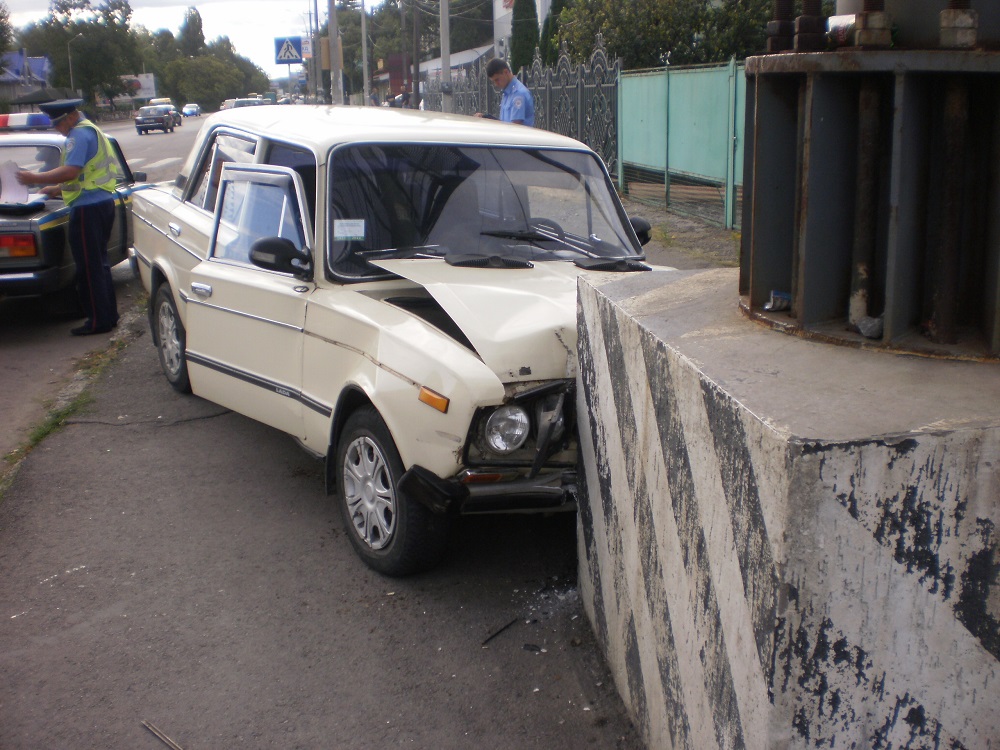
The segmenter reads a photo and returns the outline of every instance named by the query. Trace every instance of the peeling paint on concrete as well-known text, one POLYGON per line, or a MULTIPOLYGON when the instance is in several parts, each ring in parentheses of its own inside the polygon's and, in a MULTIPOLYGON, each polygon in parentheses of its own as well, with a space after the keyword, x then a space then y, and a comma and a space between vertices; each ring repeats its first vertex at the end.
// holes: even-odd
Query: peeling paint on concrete
POLYGON ((680 348, 690 344, 663 341, 600 291, 583 283, 579 301, 578 401, 581 423, 581 592, 622 695, 651 748, 983 748, 1000 749, 1000 554, 997 530, 1000 514, 1000 428, 959 420, 907 433, 828 440, 773 427, 785 421, 751 411, 680 348))

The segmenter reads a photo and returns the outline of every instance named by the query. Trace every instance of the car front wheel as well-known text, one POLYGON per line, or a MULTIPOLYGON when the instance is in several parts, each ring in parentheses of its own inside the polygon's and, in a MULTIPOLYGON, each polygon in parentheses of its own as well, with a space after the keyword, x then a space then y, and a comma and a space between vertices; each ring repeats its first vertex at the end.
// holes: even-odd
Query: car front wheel
POLYGON ((376 410, 368 406, 355 411, 348 419, 340 435, 334 457, 340 508, 348 536, 356 552, 369 567, 385 575, 400 576, 428 569, 439 561, 445 550, 449 518, 436 514, 399 492, 398 484, 403 474, 403 465, 388 429, 376 410))
POLYGON ((174 389, 182 393, 191 392, 186 361, 186 334, 168 286, 164 284, 158 288, 154 298, 151 319, 154 341, 156 345, 161 368, 168 381, 174 389))

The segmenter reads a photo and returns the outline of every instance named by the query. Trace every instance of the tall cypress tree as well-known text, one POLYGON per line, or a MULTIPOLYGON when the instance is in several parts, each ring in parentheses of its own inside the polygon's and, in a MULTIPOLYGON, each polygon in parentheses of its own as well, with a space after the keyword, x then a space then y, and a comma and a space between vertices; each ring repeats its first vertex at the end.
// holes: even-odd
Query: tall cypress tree
POLYGON ((535 48, 539 41, 537 12, 534 0, 515 0, 512 12, 512 32, 509 65, 515 74, 523 67, 531 67, 535 48))
POLYGON ((542 61, 546 66, 553 66, 558 62, 559 48, 559 30, 560 26, 559 15, 566 6, 568 0, 553 0, 548 14, 543 24, 539 45, 542 61))

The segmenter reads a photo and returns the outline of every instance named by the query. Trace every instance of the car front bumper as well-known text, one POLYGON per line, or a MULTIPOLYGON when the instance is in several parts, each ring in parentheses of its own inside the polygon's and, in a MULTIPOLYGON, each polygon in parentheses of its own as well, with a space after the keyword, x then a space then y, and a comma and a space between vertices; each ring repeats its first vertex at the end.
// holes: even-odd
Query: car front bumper
POLYGON ((457 479, 444 480, 420 465, 414 465, 403 475, 398 488, 407 495, 437 513, 468 514, 499 512, 550 512, 576 509, 577 475, 575 469, 560 469, 540 473, 534 477, 486 483, 470 482, 457 479))

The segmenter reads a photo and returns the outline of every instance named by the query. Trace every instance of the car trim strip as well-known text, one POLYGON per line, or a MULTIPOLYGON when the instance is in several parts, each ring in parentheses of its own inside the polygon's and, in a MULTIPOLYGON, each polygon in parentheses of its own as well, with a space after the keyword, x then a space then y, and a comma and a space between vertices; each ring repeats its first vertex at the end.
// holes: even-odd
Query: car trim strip
POLYGON ((277 394, 297 401, 311 410, 316 412, 325 417, 331 416, 333 408, 307 396, 294 387, 273 381, 258 375, 247 372, 196 353, 188 351, 186 355, 189 363, 199 365, 277 394))
POLYGON ((133 212, 133 218, 140 221, 151 228, 176 246, 196 259, 200 262, 205 259, 181 243, 169 233, 165 232, 156 225, 144 217, 133 212))
POLYGON ((231 308, 218 305, 207 302, 202 299, 188 296, 187 300, 192 303, 208 308, 269 324, 299 332, 303 332, 303 327, 298 325, 259 316, 231 308))

